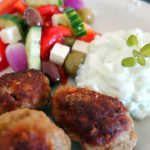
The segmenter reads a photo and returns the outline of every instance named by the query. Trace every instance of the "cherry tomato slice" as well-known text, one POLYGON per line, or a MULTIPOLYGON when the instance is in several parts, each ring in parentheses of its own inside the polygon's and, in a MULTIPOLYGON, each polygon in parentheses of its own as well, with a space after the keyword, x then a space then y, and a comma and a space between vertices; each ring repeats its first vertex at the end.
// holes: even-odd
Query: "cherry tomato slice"
POLYGON ((8 63, 6 58, 5 51, 7 45, 2 42, 0 38, 0 71, 1 71, 7 68, 8 67, 8 63))
POLYGON ((41 60, 48 60, 51 48, 52 48, 55 43, 62 43, 64 38, 67 37, 71 36, 72 34, 72 32, 70 28, 63 26, 56 26, 52 27, 49 27, 44 29, 42 34, 41 45, 41 60))
POLYGON ((51 18, 54 14, 60 14, 61 12, 58 8, 57 6, 53 5, 44 5, 46 6, 42 6, 37 9, 41 15, 43 19, 44 23, 44 26, 47 27, 51 26, 52 25, 51 18))

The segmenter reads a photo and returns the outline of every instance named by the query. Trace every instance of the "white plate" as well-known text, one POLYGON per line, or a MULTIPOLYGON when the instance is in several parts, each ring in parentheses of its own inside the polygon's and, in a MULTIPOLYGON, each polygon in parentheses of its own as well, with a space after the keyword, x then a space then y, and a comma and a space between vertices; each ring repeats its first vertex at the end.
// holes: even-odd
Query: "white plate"
MULTIPOLYGON (((150 8, 150 4, 142 3, 141 2, 141 6, 135 8, 129 11, 128 10, 128 5, 130 1, 131 0, 87 0, 85 1, 88 7, 94 10, 96 17, 94 27, 97 31, 102 33, 110 31, 114 31, 117 30, 122 29, 126 30, 134 28, 140 28, 145 31, 150 32, 150 8)), ((136 147, 135 150, 150 150, 150 123, 150 117, 146 119, 141 121, 135 121, 136 130, 138 134, 138 142, 136 147)), ((73 146, 72 150, 82 150, 79 144, 73 142, 73 146)), ((6 72, 10 72, 11 70, 9 69, 5 71, 0 73, 0 75, 4 74, 6 72)))
MULTIPOLYGON (((133 0, 87 0, 85 1, 88 7, 94 10, 96 17, 94 27, 96 30, 102 33, 110 31, 120 30, 121 29, 126 30, 134 28, 140 28, 144 31, 150 32, 150 4, 149 4, 142 2, 137 4, 142 6, 138 6, 132 9, 128 10, 128 4, 133 0)), ((136 130, 138 134, 138 142, 136 147, 135 150, 150 150, 150 117, 146 119, 141 121, 135 121, 136 130)), ((78 144, 74 144, 73 146, 73 150, 81 150, 81 149, 78 144)))

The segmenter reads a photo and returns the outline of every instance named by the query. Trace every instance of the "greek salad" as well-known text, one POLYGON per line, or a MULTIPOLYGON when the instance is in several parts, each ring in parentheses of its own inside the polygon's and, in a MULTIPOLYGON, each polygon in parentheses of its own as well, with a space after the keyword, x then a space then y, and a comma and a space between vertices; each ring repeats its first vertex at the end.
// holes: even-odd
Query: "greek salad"
POLYGON ((27 0, 26 1, 20 0, 3 0, 0 4, 0 71, 4 70, 9 66, 15 71, 22 71, 33 68, 41 71, 47 75, 51 79, 51 84, 55 84, 60 82, 64 84, 67 82, 67 76, 75 77, 79 65, 84 62, 85 57, 88 51, 89 43, 93 41, 95 37, 98 33, 93 30, 91 26, 94 20, 94 15, 92 11, 88 8, 87 8, 82 0, 27 0))

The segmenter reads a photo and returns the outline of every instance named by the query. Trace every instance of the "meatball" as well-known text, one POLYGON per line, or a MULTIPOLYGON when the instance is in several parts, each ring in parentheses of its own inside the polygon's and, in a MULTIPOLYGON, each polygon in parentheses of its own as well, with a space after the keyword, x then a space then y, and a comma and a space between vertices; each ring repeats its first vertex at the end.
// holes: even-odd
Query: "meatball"
POLYGON ((58 125, 63 128, 65 132, 69 135, 72 140, 79 141, 85 150, 132 150, 136 144, 137 138, 136 134, 134 130, 134 124, 127 110, 121 102, 116 98, 110 97, 88 89, 75 87, 71 86, 63 86, 55 91, 52 97, 51 104, 52 113, 55 120, 58 125))
POLYGON ((6 74, 1 77, 0 78, 0 114, 20 108, 40 108, 46 104, 47 104, 50 93, 49 81, 40 71, 31 69, 25 72, 19 72, 6 74))
POLYGON ((19 109, 14 111, 8 112, 0 116, 0 149, 3 150, 71 150, 71 143, 69 137, 65 134, 63 130, 59 128, 53 123, 50 120, 43 112, 35 110, 25 109, 19 109))

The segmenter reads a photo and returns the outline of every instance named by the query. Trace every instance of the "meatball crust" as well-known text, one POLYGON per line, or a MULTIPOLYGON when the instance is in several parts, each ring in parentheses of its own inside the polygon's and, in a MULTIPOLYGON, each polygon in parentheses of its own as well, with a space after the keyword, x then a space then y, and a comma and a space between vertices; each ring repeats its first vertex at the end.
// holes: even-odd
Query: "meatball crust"
POLYGON ((1 77, 0 78, 0 114, 10 111, 20 108, 39 108, 47 104, 49 95, 50 93, 49 81, 48 78, 43 75, 42 72, 32 69, 25 72, 19 72, 6 74, 1 77))
POLYGON ((20 109, 10 112, 8 112, 0 116, 0 149, 3 150, 71 150, 71 143, 69 137, 65 134, 63 130, 59 128, 53 123, 50 120, 43 112, 34 110, 24 109, 20 109))
MULTIPOLYGON (((93 150, 105 150, 105 148, 110 148, 109 150, 111 150, 112 145, 114 143, 121 144, 115 141, 122 135, 129 135, 132 131, 134 135, 133 126, 134 128, 133 122, 127 110, 121 102, 116 98, 110 97, 88 89, 68 86, 63 86, 56 90, 53 95, 51 103, 52 109, 52 113, 56 122, 68 133, 73 140, 79 141, 86 150, 92 150, 91 147, 94 147, 93 150)), ((129 137, 125 136, 124 142, 126 146, 129 141, 130 143, 129 137), (128 142, 126 143, 126 139, 128 142)), ((136 141, 136 135, 135 137, 131 146, 132 150, 135 145, 136 141)), ((114 148, 112 148, 113 150, 117 150, 114 148)), ((130 149, 123 149, 125 150, 130 150, 130 149)))

